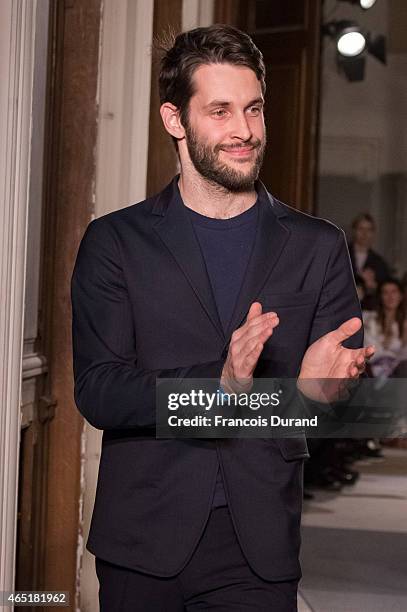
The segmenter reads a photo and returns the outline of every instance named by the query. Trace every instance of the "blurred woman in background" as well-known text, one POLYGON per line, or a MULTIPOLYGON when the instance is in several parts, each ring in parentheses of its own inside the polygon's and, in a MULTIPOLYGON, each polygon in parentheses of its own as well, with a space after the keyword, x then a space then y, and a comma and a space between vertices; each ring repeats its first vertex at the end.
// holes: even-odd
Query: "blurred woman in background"
POLYGON ((362 302, 362 308, 366 310, 376 310, 378 303, 378 287, 385 279, 389 278, 391 274, 389 265, 383 257, 373 249, 376 233, 376 224, 374 218, 368 213, 361 213, 352 221, 352 239, 349 245, 349 252, 355 277, 358 275, 363 279, 364 285, 364 294, 362 302))
POLYGON ((407 333, 406 310, 402 284, 396 279, 390 278, 381 283, 378 290, 378 305, 375 311, 363 311, 363 317, 365 332, 365 343, 374 345, 376 349, 374 356, 370 359, 370 367, 373 377, 404 377, 407 372, 407 333))

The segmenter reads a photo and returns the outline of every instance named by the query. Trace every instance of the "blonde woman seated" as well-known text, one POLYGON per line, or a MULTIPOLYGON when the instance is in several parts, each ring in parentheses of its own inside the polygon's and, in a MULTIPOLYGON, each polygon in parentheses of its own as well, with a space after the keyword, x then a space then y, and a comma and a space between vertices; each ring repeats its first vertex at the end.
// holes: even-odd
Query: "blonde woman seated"
POLYGON ((378 293, 379 297, 378 308, 374 311, 363 311, 363 317, 365 332, 365 345, 375 345, 376 351, 370 361, 370 369, 373 376, 381 378, 396 377, 405 377, 407 373, 407 332, 406 311, 403 296, 403 289, 401 283, 396 279, 391 278, 385 281, 380 285, 378 293))

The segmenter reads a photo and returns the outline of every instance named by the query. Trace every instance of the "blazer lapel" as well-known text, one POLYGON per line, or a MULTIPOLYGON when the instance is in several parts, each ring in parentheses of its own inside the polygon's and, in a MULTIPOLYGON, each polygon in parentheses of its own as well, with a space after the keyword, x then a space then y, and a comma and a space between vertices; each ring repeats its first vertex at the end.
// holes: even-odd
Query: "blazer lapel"
POLYGON ((152 212, 162 218, 155 224, 154 228, 177 262, 220 336, 223 341, 225 337, 222 327, 202 253, 191 223, 179 192, 177 183, 178 175, 160 195, 152 212))
POLYGON ((258 182, 259 206, 259 214, 255 242, 243 282, 227 332, 225 345, 227 345, 234 330, 240 327, 247 314, 251 304, 256 300, 258 295, 281 255, 290 234, 289 230, 280 222, 280 218, 286 216, 286 212, 267 192, 263 184, 258 182))

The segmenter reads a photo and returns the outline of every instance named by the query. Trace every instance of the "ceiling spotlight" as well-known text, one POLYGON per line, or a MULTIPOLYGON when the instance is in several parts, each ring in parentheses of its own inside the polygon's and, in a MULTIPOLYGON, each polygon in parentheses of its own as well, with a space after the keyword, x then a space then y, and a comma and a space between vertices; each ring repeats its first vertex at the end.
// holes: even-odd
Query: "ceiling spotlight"
POLYGON ((366 56, 367 52, 386 65, 386 38, 382 35, 373 36, 370 32, 364 32, 357 23, 345 20, 333 21, 323 25, 322 33, 335 40, 337 52, 337 60, 338 66, 350 81, 358 81, 363 80, 365 72, 366 56))
POLYGON ((340 54, 346 57, 354 57, 361 54, 365 48, 366 44, 366 40, 364 35, 357 28, 353 27, 344 29, 340 34, 337 39, 337 48, 340 54))
POLYGON ((376 2, 376 0, 359 0, 360 7, 366 10, 372 8, 373 6, 376 2))
POLYGON ((364 50, 366 46, 366 38, 361 29, 355 22, 344 20, 333 21, 323 26, 323 33, 328 35, 332 38, 336 39, 336 44, 339 54, 346 57, 354 57, 360 55, 364 50))
POLYGON ((376 0, 341 0, 339 1, 347 2, 353 4, 358 4, 362 9, 367 10, 373 7, 376 2, 376 0))

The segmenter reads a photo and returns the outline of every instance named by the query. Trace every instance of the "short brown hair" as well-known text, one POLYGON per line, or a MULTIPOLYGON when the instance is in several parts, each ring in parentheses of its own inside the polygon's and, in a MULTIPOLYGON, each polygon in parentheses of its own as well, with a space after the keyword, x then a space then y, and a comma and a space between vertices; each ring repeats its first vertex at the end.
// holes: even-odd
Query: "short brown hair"
POLYGON ((161 61, 159 79, 159 94, 161 103, 170 102, 179 110, 181 122, 185 126, 188 121, 188 111, 190 99, 194 93, 192 77, 196 69, 201 65, 225 63, 248 67, 254 71, 260 83, 264 95, 266 89, 265 78, 265 68, 262 54, 253 41, 247 34, 230 25, 217 24, 207 27, 201 27, 179 34, 172 42, 172 47, 166 49, 161 61))
POLYGON ((352 224, 351 226, 353 230, 355 230, 361 221, 365 221, 369 222, 372 226, 373 230, 377 229, 376 228, 376 224, 374 218, 369 213, 365 212, 359 214, 353 219, 352 224))

